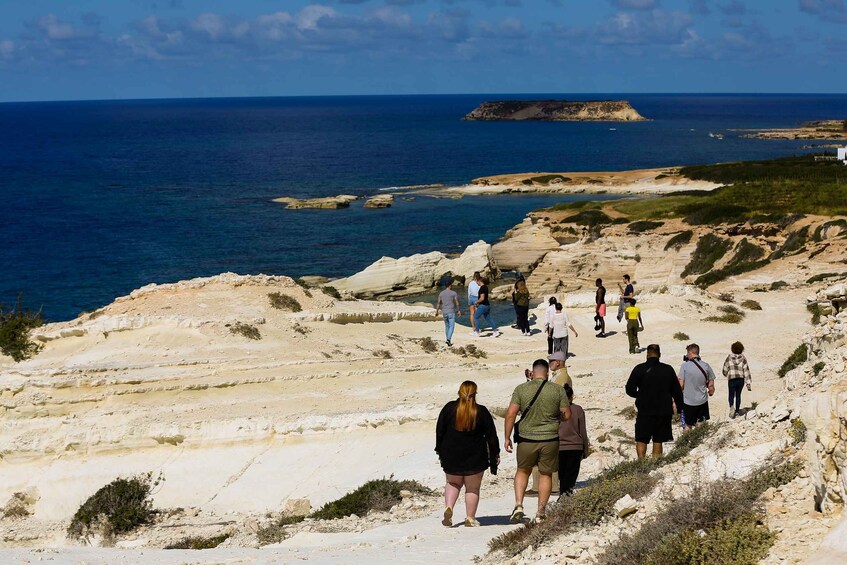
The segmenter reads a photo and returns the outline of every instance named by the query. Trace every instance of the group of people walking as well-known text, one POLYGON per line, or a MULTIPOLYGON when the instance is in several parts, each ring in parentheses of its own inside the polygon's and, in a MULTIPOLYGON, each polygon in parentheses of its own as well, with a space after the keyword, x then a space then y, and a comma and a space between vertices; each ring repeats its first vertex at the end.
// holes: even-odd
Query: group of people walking
MULTIPOLYGON (((585 412, 575 401, 573 384, 567 370, 569 330, 578 335, 558 301, 551 297, 544 313, 548 339, 548 358, 536 360, 524 374, 525 380, 514 389, 505 417, 503 447, 507 453, 515 452, 517 465, 514 480, 515 504, 509 522, 515 524, 525 521, 524 499, 533 469, 538 469, 538 507, 535 520, 543 523, 552 491, 553 475, 558 472, 560 498, 572 494, 577 482, 582 460, 588 456, 590 448, 585 412)), ((709 398, 714 395, 716 376, 711 366, 701 358, 699 344, 689 344, 678 373, 668 364, 661 362, 661 350, 658 344, 647 345, 646 360, 634 367, 624 387, 626 394, 634 399, 637 412, 634 429, 637 458, 644 458, 651 443, 653 456, 663 455, 663 444, 673 440, 673 422, 680 421, 683 427, 695 427, 710 419, 709 398)), ((460 386, 457 399, 447 403, 440 412, 436 427, 436 451, 446 478, 443 525, 452 526, 455 505, 464 487, 466 512, 465 527, 476 527, 482 479, 486 469, 496 475, 501 459, 501 444, 493 417, 486 407, 477 403, 478 386, 472 381, 465 381, 460 386)), ((742 343, 735 342, 723 364, 722 373, 727 380, 729 418, 741 415, 741 395, 744 388, 751 390, 752 377, 742 343)), ((628 275, 621 290, 618 320, 626 319, 631 353, 641 352, 636 334, 644 328, 628 275)), ((490 319, 490 304, 482 304, 489 299, 488 285, 481 279, 474 290, 477 299, 471 303, 475 334, 479 331, 478 322, 483 318, 497 331, 490 319)), ((514 290, 518 326, 524 336, 528 334, 528 319, 521 316, 530 303, 525 281, 517 281, 514 290)), ((605 337, 606 292, 601 279, 597 279, 595 319, 598 337, 605 337)), ((444 312, 446 326, 450 315, 460 315, 458 298, 449 285, 439 297, 437 307, 444 312)), ((448 327, 448 345, 452 334, 452 327, 448 327)))

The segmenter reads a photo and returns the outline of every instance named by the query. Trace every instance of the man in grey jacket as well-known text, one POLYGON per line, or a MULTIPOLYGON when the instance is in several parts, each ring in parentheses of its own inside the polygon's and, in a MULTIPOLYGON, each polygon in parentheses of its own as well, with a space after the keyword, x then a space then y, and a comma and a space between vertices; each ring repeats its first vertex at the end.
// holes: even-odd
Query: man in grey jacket
POLYGON ((700 348, 695 342, 686 347, 686 354, 679 372, 679 381, 683 391, 683 405, 682 410, 686 426, 694 427, 710 419, 708 399, 715 391, 715 374, 711 366, 700 358, 700 348))

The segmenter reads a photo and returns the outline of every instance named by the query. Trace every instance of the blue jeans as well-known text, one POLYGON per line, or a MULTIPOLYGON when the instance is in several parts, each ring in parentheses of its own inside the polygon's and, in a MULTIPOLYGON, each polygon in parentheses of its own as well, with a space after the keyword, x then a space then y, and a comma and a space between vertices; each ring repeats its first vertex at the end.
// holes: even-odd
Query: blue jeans
POLYGON ((446 341, 451 341, 454 332, 456 319, 456 313, 445 313, 443 315, 445 327, 446 341))
POLYGON ((474 319, 477 330, 479 332, 481 328, 480 323, 480 319, 484 318, 491 327, 492 330, 496 332, 498 329, 492 318, 490 313, 491 311, 490 305, 479 305, 478 304, 474 319))

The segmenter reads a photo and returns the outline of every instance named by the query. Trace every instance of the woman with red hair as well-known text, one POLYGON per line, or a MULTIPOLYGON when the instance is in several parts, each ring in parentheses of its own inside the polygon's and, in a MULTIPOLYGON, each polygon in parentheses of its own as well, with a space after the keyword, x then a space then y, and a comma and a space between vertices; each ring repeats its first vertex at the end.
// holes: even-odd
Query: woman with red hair
POLYGON ((442 522, 443 526, 452 527, 453 510, 463 486, 465 490, 466 520, 463 524, 467 527, 476 527, 480 525, 476 518, 480 489, 484 472, 489 467, 494 475, 499 461, 499 441, 492 416, 485 406, 476 403, 477 385, 471 381, 465 381, 460 386, 457 400, 446 403, 439 416, 436 428, 436 450, 446 476, 445 499, 446 507, 442 522))

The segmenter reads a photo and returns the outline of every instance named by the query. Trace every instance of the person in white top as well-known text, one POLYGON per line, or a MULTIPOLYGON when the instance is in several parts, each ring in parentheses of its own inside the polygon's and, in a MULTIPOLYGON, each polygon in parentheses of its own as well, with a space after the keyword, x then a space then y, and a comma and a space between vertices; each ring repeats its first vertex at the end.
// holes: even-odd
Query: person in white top
POLYGON ((468 300, 470 315, 470 319, 473 333, 477 331, 475 319, 475 315, 477 308, 476 304, 478 300, 478 296, 481 285, 481 275, 478 271, 473 274, 472 280, 468 286, 468 300))
POLYGON ((548 355, 553 354, 553 347, 552 324, 553 317, 556 311, 555 306, 558 300, 554 297, 549 297, 548 306, 545 311, 545 332, 547 336, 548 346, 548 355))
POLYGON ((561 302, 555 305, 555 313, 552 318, 552 327, 553 351, 563 351, 566 361, 568 357, 569 341, 569 337, 568 328, 572 331, 575 337, 578 337, 578 333, 570 323, 567 315, 564 311, 561 302))

